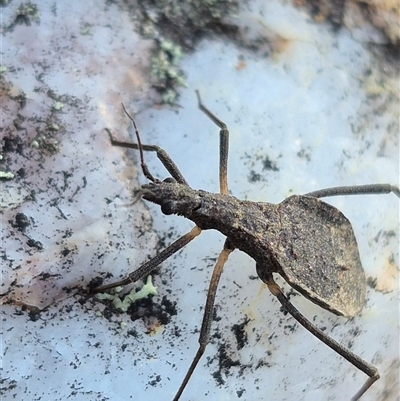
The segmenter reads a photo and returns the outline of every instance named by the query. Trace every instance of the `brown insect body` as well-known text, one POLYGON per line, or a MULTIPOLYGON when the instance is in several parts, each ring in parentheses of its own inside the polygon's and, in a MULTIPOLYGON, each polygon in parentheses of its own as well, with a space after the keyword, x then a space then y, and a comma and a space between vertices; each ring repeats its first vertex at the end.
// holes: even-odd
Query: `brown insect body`
POLYGON ((338 315, 353 316, 360 312, 364 305, 366 288, 364 272, 361 263, 356 240, 349 220, 336 208, 314 197, 294 195, 277 204, 240 200, 232 196, 207 192, 202 190, 194 190, 186 185, 173 182, 156 182, 142 186, 144 199, 160 204, 164 213, 181 215, 191 220, 203 230, 216 229, 228 237, 232 245, 246 253, 256 261, 258 273, 278 273, 294 288, 308 298, 322 307, 338 315))
POLYGON ((316 304, 336 314, 351 317, 360 312, 365 303, 366 283, 355 237, 350 221, 337 209, 319 199, 325 197, 334 196, 393 193, 400 198, 400 188, 387 184, 374 184, 326 188, 302 195, 292 195, 278 204, 241 200, 229 195, 227 175, 229 132, 225 124, 202 104, 197 91, 199 108, 220 128, 220 167, 219 171, 220 193, 212 193, 191 188, 175 163, 163 149, 155 145, 142 145, 135 121, 129 116, 135 128, 137 144, 117 141, 108 129, 111 145, 131 148, 139 150, 142 172, 150 182, 142 187, 139 195, 134 202, 141 198, 159 204, 164 215, 177 214, 192 220, 196 225, 192 229, 121 280, 94 288, 91 292, 101 292, 145 278, 158 266, 201 234, 201 230, 216 229, 227 237, 223 248, 218 257, 211 276, 199 337, 199 347, 173 400, 179 400, 208 344, 218 284, 224 267, 231 252, 238 248, 255 260, 257 274, 287 312, 312 334, 368 376, 367 380, 351 400, 358 400, 379 377, 378 369, 336 341, 302 315, 288 299, 274 280, 273 273, 278 273, 295 289, 316 304), (156 152, 157 156, 173 178, 168 178, 162 182, 153 177, 144 160, 143 151, 156 152))

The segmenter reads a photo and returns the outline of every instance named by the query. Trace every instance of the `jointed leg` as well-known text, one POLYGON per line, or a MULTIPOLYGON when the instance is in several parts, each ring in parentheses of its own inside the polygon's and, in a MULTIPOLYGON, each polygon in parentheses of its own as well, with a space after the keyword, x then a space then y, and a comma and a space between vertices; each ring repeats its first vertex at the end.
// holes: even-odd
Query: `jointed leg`
POLYGON ((229 143, 229 132, 226 125, 202 104, 199 92, 197 89, 196 92, 198 99, 198 105, 201 110, 220 128, 220 163, 219 170, 220 192, 222 194, 228 194, 227 168, 228 159, 229 143))
POLYGON ((209 341, 209 337, 211 325, 213 318, 215 298, 218 285, 223 268, 230 254, 234 249, 227 239, 215 265, 211 279, 207 296, 199 339, 199 347, 197 352, 178 391, 173 400, 174 401, 178 401, 205 350, 206 347, 209 341))
POLYGON ((265 273, 265 269, 257 265, 257 272, 260 277, 267 285, 272 294, 277 297, 278 300, 287 311, 304 327, 320 340, 355 366, 369 376, 369 378, 363 386, 352 399, 352 401, 357 401, 380 376, 377 369, 373 366, 348 349, 343 346, 323 332, 302 315, 291 303, 283 293, 280 288, 275 282, 271 273, 265 273))
POLYGON ((179 183, 186 185, 188 184, 177 166, 170 157, 167 152, 158 146, 154 145, 146 145, 141 143, 140 136, 134 120, 127 112, 123 105, 123 109, 134 125, 136 137, 137 137, 138 143, 131 143, 119 141, 115 140, 112 135, 109 129, 106 129, 109 135, 111 143, 114 146, 136 149, 140 152, 141 165, 143 173, 151 182, 157 181, 155 179, 149 171, 143 157, 143 151, 152 151, 156 152, 157 156, 161 162, 174 179, 179 183))
POLYGON ((195 226, 191 231, 180 238, 165 249, 153 258, 147 262, 146 262, 124 279, 113 283, 97 287, 92 290, 93 293, 103 292, 110 289, 120 286, 126 285, 132 282, 135 282, 149 275, 156 267, 175 253, 185 246, 202 232, 199 227, 195 226))
POLYGON ((303 195, 319 198, 332 196, 368 194, 388 194, 392 192, 397 196, 400 197, 400 190, 398 187, 387 184, 372 184, 368 185, 346 186, 328 188, 311 192, 305 194, 303 195))

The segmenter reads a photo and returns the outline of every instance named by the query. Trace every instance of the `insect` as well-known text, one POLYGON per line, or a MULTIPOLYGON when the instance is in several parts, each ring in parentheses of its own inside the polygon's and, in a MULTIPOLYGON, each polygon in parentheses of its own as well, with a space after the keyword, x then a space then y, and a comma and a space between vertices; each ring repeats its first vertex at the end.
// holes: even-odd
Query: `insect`
POLYGON ((118 142, 107 129, 112 145, 137 149, 140 155, 141 168, 144 175, 150 182, 142 186, 137 197, 161 205, 161 210, 165 215, 176 214, 192 220, 195 224, 194 228, 150 260, 144 263, 123 280, 94 288, 93 292, 101 292, 139 280, 149 275, 157 266, 197 237, 203 230, 216 229, 227 237, 214 268, 209 286, 199 338, 199 348, 173 400, 179 400, 209 342, 216 293, 221 274, 231 252, 236 249, 243 251, 255 260, 257 274, 288 313, 315 336, 369 377, 365 383, 351 400, 358 400, 379 377, 378 369, 331 338, 308 320, 294 307, 274 280, 273 273, 279 274, 296 290, 313 302, 336 315, 351 317, 360 312, 365 302, 366 284, 357 244, 350 221, 339 210, 319 199, 328 196, 393 193, 400 197, 400 188, 387 184, 378 184, 329 188, 301 195, 292 195, 278 204, 244 201, 229 195, 227 175, 229 132, 226 125, 203 105, 197 90, 198 107, 220 128, 220 156, 219 173, 220 193, 216 194, 191 188, 176 165, 166 152, 158 146, 142 144, 136 123, 123 106, 125 112, 134 125, 137 143, 118 142), (154 151, 171 176, 163 181, 154 178, 144 160, 144 151, 154 151))

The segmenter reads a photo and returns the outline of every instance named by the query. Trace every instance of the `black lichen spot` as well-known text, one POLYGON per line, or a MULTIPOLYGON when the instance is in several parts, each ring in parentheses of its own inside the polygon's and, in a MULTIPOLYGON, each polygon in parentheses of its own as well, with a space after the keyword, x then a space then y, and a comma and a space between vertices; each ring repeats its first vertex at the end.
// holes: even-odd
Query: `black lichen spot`
POLYGON ((176 302, 172 302, 168 300, 166 296, 164 296, 161 303, 166 313, 168 313, 170 316, 177 315, 176 302))
POLYGON ((153 301, 152 296, 151 296, 138 300, 131 305, 128 310, 128 314, 130 315, 132 322, 138 319, 142 319, 147 326, 154 327, 155 323, 154 319, 155 317, 159 324, 164 325, 168 324, 171 320, 171 314, 167 312, 164 307, 160 304, 153 301))
POLYGON ((8 391, 15 389, 17 386, 17 381, 13 380, 10 380, 7 384, 4 379, 3 381, 2 379, 1 383, 2 385, 1 390, 5 392, 8 391))
POLYGON ((263 177, 259 174, 257 173, 253 170, 251 170, 248 176, 248 181, 251 183, 256 183, 262 181, 263 177))
MULTIPOLYGON (((272 366, 271 363, 265 361, 261 359, 260 359, 257 364, 256 363, 255 370, 256 370, 264 366, 270 367, 272 366)), ((267 351, 267 356, 271 356, 272 355, 271 351, 267 351)))
POLYGON ((112 319, 114 315, 113 308, 109 307, 106 307, 103 312, 103 315, 107 320, 112 321, 112 319))
POLYGON ((25 178, 26 176, 26 172, 24 168, 19 168, 21 169, 17 170, 16 175, 21 178, 25 178))
POLYGON ((21 310, 25 312, 26 311, 28 311, 28 315, 31 321, 35 322, 36 321, 40 319, 41 315, 41 310, 38 308, 33 306, 27 305, 22 305, 22 306, 21 310))
POLYGON ((27 245, 30 247, 35 248, 39 250, 43 250, 44 246, 43 245, 40 241, 32 240, 34 239, 30 239, 27 241, 27 245))
POLYGON ((45 281, 47 280, 54 277, 61 277, 61 275, 59 274, 42 273, 41 273, 38 277, 41 277, 39 278, 41 281, 45 281))
POLYGON ((154 387, 158 385, 157 384, 161 382, 161 377, 160 375, 156 375, 153 379, 148 382, 148 384, 154 387))
POLYGON ((104 280, 103 277, 98 276, 94 278, 88 283, 88 287, 89 291, 90 291, 102 285, 104 280))
POLYGON ((3 152, 5 153, 10 152, 17 153, 21 155, 23 155, 23 142, 19 136, 14 136, 16 137, 4 137, 3 140, 3 152))
POLYGON ((222 379, 222 374, 228 375, 229 373, 230 368, 236 366, 240 366, 240 361, 237 360, 235 361, 228 355, 226 345, 224 344, 220 344, 218 350, 218 361, 219 367, 218 371, 214 372, 213 375, 214 378, 219 385, 223 385, 225 382, 223 378, 222 379))
POLYGON ((233 325, 231 329, 235 336, 237 341, 237 349, 239 350, 243 348, 246 345, 248 337, 247 338, 247 333, 245 332, 245 328, 250 321, 250 319, 246 317, 242 323, 233 325))
POLYGON ((72 251, 67 248, 65 248, 61 251, 61 255, 65 257, 66 256, 72 251))
POLYGON ((73 230, 69 229, 66 229, 65 233, 62 237, 63 239, 68 238, 70 238, 73 234, 73 230))
POLYGON ((25 232, 26 229, 31 223, 28 217, 23 213, 17 213, 15 217, 15 223, 10 222, 13 227, 18 229, 18 231, 23 232, 25 232))
POLYGON ((279 171, 279 169, 276 162, 271 160, 267 155, 262 161, 263 170, 278 171, 279 171))
POLYGON ((37 198, 36 200, 36 191, 33 190, 32 189, 28 195, 24 197, 24 201, 26 202, 33 201, 31 202, 36 202, 37 198))
POLYGON ((34 322, 40 319, 40 312, 32 311, 29 312, 29 317, 32 322, 34 322))
POLYGON ((309 152, 304 149, 301 149, 298 153, 297 151, 297 156, 301 159, 303 159, 307 161, 308 163, 311 159, 311 157, 309 152))
POLYGON ((225 344, 221 344, 218 350, 219 363, 220 369, 222 369, 226 371, 227 374, 229 370, 229 369, 234 366, 240 366, 240 361, 238 360, 235 361, 228 355, 226 346, 225 344))
POLYGON ((130 329, 132 330, 128 330, 127 334, 130 336, 134 337, 135 338, 139 337, 138 336, 138 332, 134 329, 130 329))

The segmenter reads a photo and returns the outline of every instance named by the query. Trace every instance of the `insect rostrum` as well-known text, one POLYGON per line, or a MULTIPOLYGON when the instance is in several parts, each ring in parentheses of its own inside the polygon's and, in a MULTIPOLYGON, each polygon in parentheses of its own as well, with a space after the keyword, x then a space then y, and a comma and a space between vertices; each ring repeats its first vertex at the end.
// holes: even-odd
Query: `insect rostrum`
POLYGON ((280 274, 292 287, 313 302, 335 314, 350 317, 354 316, 362 310, 365 302, 366 282, 354 233, 350 222, 339 210, 319 199, 327 196, 394 193, 400 198, 400 188, 386 184, 377 184, 329 188, 302 195, 293 195, 278 204, 240 200, 228 194, 227 167, 229 133, 225 124, 207 109, 202 103, 197 91, 199 107, 220 129, 220 194, 191 189, 176 165, 164 150, 154 145, 143 145, 134 120, 127 114, 134 124, 138 144, 116 141, 108 130, 112 145, 139 149, 142 172, 150 182, 142 186, 140 195, 143 199, 160 205, 164 215, 177 214, 193 221, 195 227, 153 258, 139 267, 126 278, 117 282, 95 288, 93 292, 100 292, 144 278, 161 263, 199 235, 202 230, 214 229, 224 234, 227 238, 213 271, 209 286, 199 340, 199 348, 173 401, 179 400, 208 343, 217 287, 224 266, 231 252, 237 248, 255 259, 257 274, 286 310, 305 328, 367 375, 368 379, 352 400, 358 400, 379 377, 379 370, 331 338, 305 318, 290 302, 273 279, 273 273, 280 274), (155 179, 148 169, 144 159, 143 151, 154 151, 172 177, 162 181, 155 179))

